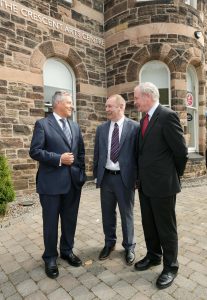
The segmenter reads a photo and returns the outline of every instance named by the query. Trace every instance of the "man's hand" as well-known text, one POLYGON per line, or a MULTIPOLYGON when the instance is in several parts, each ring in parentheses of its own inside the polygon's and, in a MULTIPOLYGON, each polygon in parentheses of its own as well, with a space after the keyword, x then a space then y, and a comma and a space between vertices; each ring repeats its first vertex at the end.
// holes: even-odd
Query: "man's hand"
POLYGON ((61 164, 67 165, 71 165, 74 161, 74 157, 73 153, 65 152, 67 153, 63 153, 61 156, 61 164))

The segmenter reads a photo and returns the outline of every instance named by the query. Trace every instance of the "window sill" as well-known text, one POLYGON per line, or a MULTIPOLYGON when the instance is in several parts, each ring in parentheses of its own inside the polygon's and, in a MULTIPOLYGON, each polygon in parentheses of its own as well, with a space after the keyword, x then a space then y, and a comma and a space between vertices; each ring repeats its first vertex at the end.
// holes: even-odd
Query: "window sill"
POLYGON ((189 160, 194 161, 201 161, 205 159, 205 157, 195 152, 193 153, 189 153, 188 156, 189 160))

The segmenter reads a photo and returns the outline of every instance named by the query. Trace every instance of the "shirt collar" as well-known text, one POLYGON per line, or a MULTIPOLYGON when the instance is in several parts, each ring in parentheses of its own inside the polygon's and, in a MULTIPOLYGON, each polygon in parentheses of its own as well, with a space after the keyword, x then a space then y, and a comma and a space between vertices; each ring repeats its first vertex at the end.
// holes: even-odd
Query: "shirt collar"
POLYGON ((119 127, 123 124, 125 117, 124 115, 122 118, 115 122, 113 121, 111 121, 111 125, 115 126, 113 125, 116 123, 117 123, 119 127))
POLYGON ((159 104, 159 102, 156 102, 151 108, 148 112, 149 118, 150 120, 152 116, 159 104))
POLYGON ((58 113, 53 112, 53 114, 56 120, 59 121, 61 120, 59 119, 64 119, 62 117, 57 114, 58 113))

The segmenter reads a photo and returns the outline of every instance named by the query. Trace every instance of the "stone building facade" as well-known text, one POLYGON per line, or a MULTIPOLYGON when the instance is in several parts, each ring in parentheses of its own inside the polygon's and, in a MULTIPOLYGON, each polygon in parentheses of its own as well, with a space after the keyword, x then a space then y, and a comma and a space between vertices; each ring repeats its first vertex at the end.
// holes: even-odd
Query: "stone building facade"
POLYGON ((80 125, 84 136, 86 151, 86 168, 88 179, 92 179, 92 172, 94 137, 97 125, 105 119, 105 101, 107 96, 116 93, 122 94, 127 101, 127 115, 136 120, 141 117, 135 110, 133 104, 133 90, 136 84, 141 81, 150 80, 158 84, 164 105, 172 107, 179 114, 189 146, 189 161, 185 176, 190 177, 200 176, 206 173, 205 153, 206 149, 206 99, 205 95, 206 85, 206 60, 207 56, 205 31, 207 27, 205 20, 207 13, 207 5, 204 0, 161 0, 157 1, 129 0, 51 0, 44 1, 36 0, 32 1, 22 0, 0 0, 0 154, 7 156, 12 170, 14 184, 18 195, 34 192, 35 186, 35 178, 37 163, 29 158, 28 152, 35 121, 45 115, 50 107, 50 95, 54 88, 64 88, 64 73, 73 82, 68 89, 72 92, 76 106, 74 117, 80 125))

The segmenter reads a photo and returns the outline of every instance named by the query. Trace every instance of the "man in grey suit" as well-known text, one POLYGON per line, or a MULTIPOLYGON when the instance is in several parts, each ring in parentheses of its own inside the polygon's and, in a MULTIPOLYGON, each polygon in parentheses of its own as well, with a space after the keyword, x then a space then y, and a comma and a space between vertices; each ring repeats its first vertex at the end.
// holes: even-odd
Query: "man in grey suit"
POLYGON ((70 265, 77 267, 81 265, 81 261, 73 252, 74 239, 81 191, 85 178, 85 160, 84 162, 85 153, 83 141, 79 126, 74 122, 67 118, 71 116, 73 107, 71 95, 64 91, 57 91, 54 95, 52 100, 53 110, 53 114, 36 122, 30 149, 30 156, 39 162, 39 166, 37 174, 37 192, 39 195, 42 208, 43 224, 43 230, 45 250, 42 257, 45 263, 45 271, 48 277, 52 278, 56 278, 59 274, 56 262, 57 257, 58 221, 60 215, 61 223, 60 254, 61 258, 67 260, 70 265))
POLYGON ((124 99, 119 95, 112 95, 106 102, 106 112, 108 121, 98 126, 96 133, 94 153, 94 177, 97 181, 97 187, 101 187, 101 201, 103 228, 105 236, 105 245, 99 256, 100 261, 106 259, 114 248, 116 243, 116 207, 118 202, 121 218, 123 238, 122 244, 125 249, 125 258, 128 265, 132 264, 135 258, 134 250, 135 246, 134 235, 134 222, 133 218, 134 198, 135 187, 137 176, 137 141, 139 128, 138 123, 129 119, 124 116, 125 108, 126 104, 124 99))

